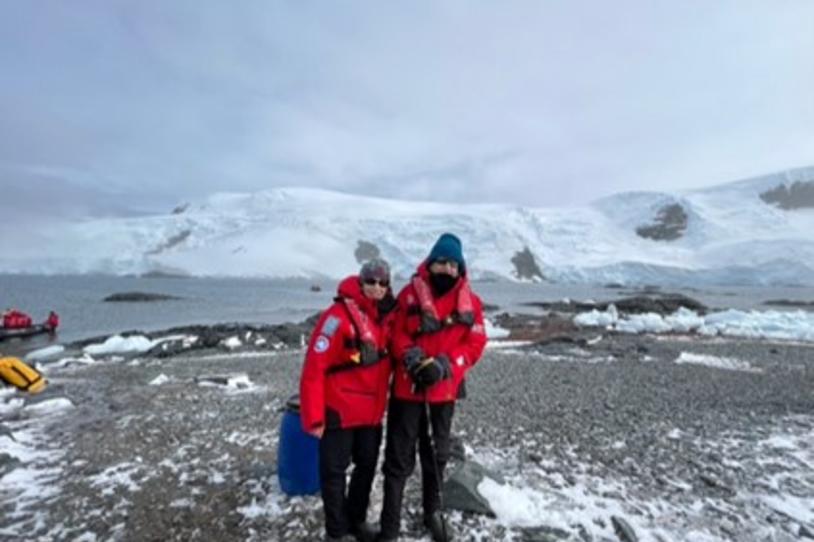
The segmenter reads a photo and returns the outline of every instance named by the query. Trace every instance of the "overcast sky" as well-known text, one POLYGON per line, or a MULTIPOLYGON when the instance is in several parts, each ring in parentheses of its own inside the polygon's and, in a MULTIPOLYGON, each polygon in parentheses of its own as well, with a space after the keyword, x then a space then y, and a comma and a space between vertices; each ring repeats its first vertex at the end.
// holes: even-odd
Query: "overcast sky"
POLYGON ((216 191, 248 191, 296 185, 402 198, 474 202, 506 202, 537 206, 577 204, 617 191, 703 186, 814 163, 814 0, 566 1, 237 1, 0 1, 0 7, 0 178, 5 206, 34 211, 76 209, 93 214, 165 209, 216 191))

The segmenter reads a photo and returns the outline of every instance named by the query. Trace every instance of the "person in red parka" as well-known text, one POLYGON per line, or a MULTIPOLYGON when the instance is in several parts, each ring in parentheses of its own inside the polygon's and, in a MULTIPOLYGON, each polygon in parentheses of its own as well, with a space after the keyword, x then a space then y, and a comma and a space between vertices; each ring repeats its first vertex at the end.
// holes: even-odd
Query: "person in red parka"
POLYGON ((406 481, 414 470, 417 441, 421 463, 424 523, 436 542, 449 540, 449 530, 440 513, 440 480, 449 457, 451 424, 456 400, 465 394, 464 380, 467 373, 479 360, 486 343, 481 299, 472 292, 466 276, 466 267, 460 239, 446 232, 436 242, 426 260, 420 264, 415 275, 399 294, 391 344, 395 370, 388 413, 384 468, 384 499, 378 541, 396 540, 399 533, 403 493, 406 481))
POLYGON ((365 520, 382 437, 382 425, 392 368, 387 348, 395 300, 391 291, 389 266, 384 260, 374 259, 363 264, 358 276, 347 277, 339 285, 334 304, 323 313, 310 339, 300 381, 300 412, 303 429, 320 439, 320 464, 321 492, 325 516, 326 542, 353 539, 371 542, 376 533, 365 520), (346 471, 352 459, 354 467, 349 486, 346 493, 346 471))
POLYGON ((45 324, 48 329, 52 332, 56 330, 59 325, 59 318, 58 314, 53 311, 50 311, 47 319, 45 324))

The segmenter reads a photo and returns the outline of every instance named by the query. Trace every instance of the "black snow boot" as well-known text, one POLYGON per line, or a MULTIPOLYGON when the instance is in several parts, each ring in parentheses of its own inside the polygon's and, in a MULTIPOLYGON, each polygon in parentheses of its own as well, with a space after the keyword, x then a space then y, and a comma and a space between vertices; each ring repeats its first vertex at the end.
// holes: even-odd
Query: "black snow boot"
POLYGON ((449 542, 453 540, 451 528, 445 520, 440 512, 438 511, 424 517, 424 525, 429 531, 434 542, 449 542))
POLYGON ((363 522, 358 524, 351 528, 351 534, 354 535, 357 542, 375 542, 376 538, 377 532, 368 522, 363 522))

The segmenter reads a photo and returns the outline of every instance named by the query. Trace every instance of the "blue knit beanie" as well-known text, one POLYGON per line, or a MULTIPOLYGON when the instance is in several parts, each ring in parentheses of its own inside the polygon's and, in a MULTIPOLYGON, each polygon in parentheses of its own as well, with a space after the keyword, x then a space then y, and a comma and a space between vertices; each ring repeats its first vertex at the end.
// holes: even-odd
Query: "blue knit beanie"
POLYGON ((441 235, 432 248, 427 261, 428 265, 439 259, 453 260, 458 263, 459 271, 459 275, 464 275, 466 270, 465 260, 464 260, 461 241, 458 237, 450 233, 445 233, 441 235))

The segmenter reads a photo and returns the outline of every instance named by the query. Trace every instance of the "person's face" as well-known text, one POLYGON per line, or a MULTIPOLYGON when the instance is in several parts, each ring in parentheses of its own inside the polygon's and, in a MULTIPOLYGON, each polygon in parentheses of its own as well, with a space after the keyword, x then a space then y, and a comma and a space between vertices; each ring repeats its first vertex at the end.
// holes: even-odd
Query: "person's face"
POLYGON ((362 280, 362 291, 364 296, 375 301, 383 299, 387 292, 389 285, 389 281, 372 278, 362 280))
POLYGON ((438 259, 430 264, 429 269, 430 273, 437 274, 447 274, 453 277, 459 277, 459 269, 458 262, 454 260, 438 259))

